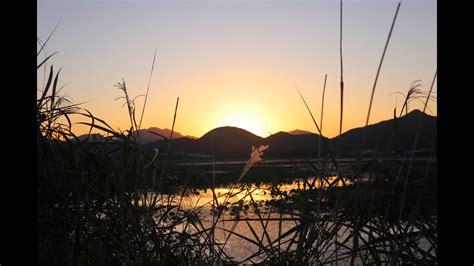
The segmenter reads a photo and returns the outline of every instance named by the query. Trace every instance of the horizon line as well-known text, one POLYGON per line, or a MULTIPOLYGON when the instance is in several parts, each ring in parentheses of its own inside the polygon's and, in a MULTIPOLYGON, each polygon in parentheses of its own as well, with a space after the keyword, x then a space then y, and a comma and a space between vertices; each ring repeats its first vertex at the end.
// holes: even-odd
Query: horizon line
MULTIPOLYGON (((178 137, 181 138, 200 139, 210 132, 217 129, 222 128, 236 128, 247 132, 258 137, 263 138, 267 138, 282 132, 292 135, 307 135, 312 134, 320 136, 317 132, 312 132, 314 131, 298 128, 287 131, 280 130, 265 137, 258 134, 254 133, 249 130, 237 126, 231 125, 224 125, 222 126, 218 126, 207 131, 199 137, 175 131, 173 132, 179 134, 183 137, 178 137), (305 131, 309 133, 303 134, 292 134, 289 132, 298 131, 305 131)), ((357 129, 363 128, 366 126, 362 124, 362 126, 350 128, 338 135, 331 137, 327 137, 323 135, 323 137, 329 139, 333 139, 338 137, 352 130, 357 129)), ((402 116, 396 118, 400 118, 417 111, 431 117, 437 117, 437 114, 433 115, 423 112, 420 109, 416 108, 402 116)), ((141 131, 146 130, 152 128, 156 128, 161 130, 165 130, 172 131, 168 128, 161 128, 157 126, 151 126, 151 127, 139 129, 141 131)), ((388 121, 394 118, 390 118, 384 120, 376 121, 368 125, 369 126, 388 121)), ((76 136, 78 137, 87 135, 91 135, 98 134, 102 136, 102 134, 95 132, 96 133, 90 132, 92 133, 87 133, 76 136)), ((172 139, 177 139, 176 137, 172 139)))

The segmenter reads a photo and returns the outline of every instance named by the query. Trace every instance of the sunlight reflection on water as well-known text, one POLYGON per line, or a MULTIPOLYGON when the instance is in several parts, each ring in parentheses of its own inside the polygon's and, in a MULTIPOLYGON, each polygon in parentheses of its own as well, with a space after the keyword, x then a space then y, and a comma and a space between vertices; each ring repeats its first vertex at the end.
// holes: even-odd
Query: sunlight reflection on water
MULTIPOLYGON (((336 181, 337 176, 330 176, 323 180, 319 178, 296 179, 289 183, 283 183, 275 185, 267 184, 250 184, 245 186, 243 185, 235 184, 222 187, 216 187, 213 194, 212 189, 197 189, 192 192, 187 192, 184 197, 179 197, 180 207, 185 209, 206 206, 211 208, 214 201, 214 192, 217 199, 217 203, 220 205, 226 202, 233 203, 241 201, 247 204, 252 200, 256 202, 260 202, 280 198, 277 194, 272 192, 278 191, 282 193, 287 193, 299 190, 306 190, 310 188, 325 188, 331 186, 341 187, 350 185, 351 181, 347 178, 343 177, 336 181)), ((147 197, 147 202, 151 202, 156 193, 150 192, 147 197)), ((143 200, 140 200, 138 204, 143 205, 143 200)), ((177 195, 171 196, 168 197, 177 197, 177 195)), ((167 196, 165 200, 170 200, 167 196)), ((161 205, 161 201, 156 204, 161 205)))

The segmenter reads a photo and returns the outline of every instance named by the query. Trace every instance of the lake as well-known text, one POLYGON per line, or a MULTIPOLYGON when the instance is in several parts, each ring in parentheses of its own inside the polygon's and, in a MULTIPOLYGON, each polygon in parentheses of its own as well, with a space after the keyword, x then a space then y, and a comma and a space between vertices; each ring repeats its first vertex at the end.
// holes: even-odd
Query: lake
MULTIPOLYGON (((288 205, 288 198, 308 190, 322 191, 329 187, 349 188, 353 183, 349 178, 343 177, 339 179, 334 175, 327 176, 324 180, 311 176, 303 178, 294 175, 297 169, 303 176, 315 168, 307 163, 313 163, 330 174, 336 172, 333 165, 327 162, 323 167, 320 160, 272 160, 256 166, 249 172, 270 173, 272 168, 288 176, 272 183, 256 183, 248 182, 236 184, 232 183, 221 185, 216 185, 212 191, 209 186, 205 188, 188 188, 178 194, 158 194, 149 192, 146 201, 149 205, 155 195, 159 198, 157 205, 173 203, 178 209, 196 215, 200 222, 190 226, 186 224, 179 224, 175 229, 190 233, 208 230, 208 237, 212 235, 222 251, 232 259, 246 263, 253 263, 261 261, 267 255, 259 246, 260 241, 263 245, 270 245, 274 250, 289 251, 296 249, 296 244, 292 240, 301 222, 301 215, 292 205, 292 200, 288 205)), ((231 176, 234 182, 246 161, 225 161, 212 163, 208 162, 182 162, 174 164, 189 171, 193 169, 202 172, 205 166, 208 170, 207 174, 217 180, 224 175, 231 176)), ((352 228, 343 225, 339 225, 336 236, 313 243, 313 247, 316 251, 320 247, 320 259, 328 261, 343 257, 352 247, 352 242, 346 243, 345 247, 340 247, 335 253, 334 242, 346 238, 350 235, 352 228)), ((333 213, 320 211, 318 215, 320 221, 312 225, 314 230, 323 232, 332 230, 335 225, 331 220, 333 213)), ((348 172, 353 171, 356 160, 338 160, 338 172, 348 172)), ((417 243, 425 252, 435 254, 428 239, 420 238, 417 243)), ((373 232, 362 232, 361 235, 365 242, 377 235, 373 232)), ((170 212, 162 222, 172 221, 176 216, 174 212, 170 212)), ((416 232, 419 228, 409 225, 403 225, 399 227, 416 232)), ((357 182, 362 183, 368 181, 368 177, 362 175, 357 182)), ((339 260, 339 265, 349 263, 349 258, 339 260)), ((427 159, 418 159, 417 164, 425 165, 427 159)), ((390 228, 391 232, 395 234, 398 228, 390 228)), ((146 200, 141 200, 139 204, 144 204, 146 200)))

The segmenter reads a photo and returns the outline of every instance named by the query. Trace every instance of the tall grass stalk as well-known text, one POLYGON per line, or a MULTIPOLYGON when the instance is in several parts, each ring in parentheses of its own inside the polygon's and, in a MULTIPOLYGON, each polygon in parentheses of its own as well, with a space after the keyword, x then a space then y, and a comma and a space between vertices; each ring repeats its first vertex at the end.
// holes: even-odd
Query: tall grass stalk
MULTIPOLYGON (((177 97, 173 119, 172 126, 169 138, 165 155, 165 160, 164 160, 160 176, 159 175, 158 191, 161 191, 162 187, 163 179, 168 161, 172 138, 173 136, 176 119, 178 109, 179 101, 179 97, 177 97)), ((156 193, 152 203, 153 207, 156 204, 157 200, 158 193, 156 193)), ((156 190, 153 186, 152 191, 156 190)), ((164 195, 160 193, 161 196, 164 195)))
POLYGON ((398 14, 401 4, 401 0, 397 5, 397 7, 389 32, 379 64, 372 89, 369 104, 365 126, 365 127, 362 134, 361 147, 359 151, 359 170, 360 172, 362 152, 365 146, 365 143, 366 129, 369 123, 370 116, 373 102, 374 95, 378 79, 383 62, 387 49, 393 30, 398 14))
MULTIPOLYGON (((323 131, 323 123, 324 109, 324 105, 325 93, 326 87, 327 75, 326 73, 325 77, 322 94, 321 112, 320 127, 321 125, 321 134, 323 131)), ((321 140, 322 136, 319 137, 318 152, 318 158, 321 158, 321 140)))
POLYGON ((151 80, 153 73, 155 63, 156 55, 156 49, 155 51, 152 64, 149 78, 148 82, 147 89, 145 96, 145 97, 141 114, 140 120, 138 126, 138 130, 142 129, 141 128, 143 118, 145 111, 145 109, 148 97, 150 85, 151 84, 151 80))
POLYGON ((397 5, 397 7, 391 26, 385 45, 379 65, 377 70, 376 75, 372 89, 371 93, 371 97, 369 102, 369 106, 365 126, 368 126, 370 117, 373 100, 374 95, 378 79, 382 65, 386 52, 393 30, 397 17, 401 5, 400 1, 397 5))
POLYGON ((340 3, 340 46, 340 96, 340 118, 339 135, 343 134, 342 133, 343 117, 343 111, 344 101, 343 103, 344 95, 344 91, 343 70, 343 59, 342 50, 343 52, 342 45, 342 35, 343 7, 343 1, 341 0, 340 3))
MULTIPOLYGON (((54 28, 47 38, 43 43, 40 48, 37 52, 37 56, 39 56, 44 48, 47 44, 50 39, 53 35, 58 27, 61 21, 60 19, 57 24, 56 24, 54 28)), ((43 64, 46 60, 45 60, 37 66, 37 70, 43 64)), ((52 56, 50 56, 46 58, 48 58, 48 59, 52 56)))
MULTIPOLYGON (((362 136, 360 152, 359 157, 360 158, 365 145, 365 141, 366 129, 369 123, 370 116, 376 87, 378 79, 383 62, 386 52, 393 30, 398 14, 401 4, 401 0, 397 5, 397 7, 391 26, 384 48, 379 64, 372 89, 369 104, 365 126, 362 136)), ((360 167, 360 163, 359 161, 359 165, 360 167)))
POLYGON ((124 105, 127 105, 127 108, 131 126, 130 132, 129 132, 131 136, 133 136, 133 132, 138 132, 137 128, 138 128, 135 118, 135 105, 133 100, 129 97, 125 81, 126 80, 122 79, 122 83, 118 82, 115 86, 116 87, 124 93, 124 96, 116 98, 116 100, 124 98, 123 99, 125 100, 124 105))

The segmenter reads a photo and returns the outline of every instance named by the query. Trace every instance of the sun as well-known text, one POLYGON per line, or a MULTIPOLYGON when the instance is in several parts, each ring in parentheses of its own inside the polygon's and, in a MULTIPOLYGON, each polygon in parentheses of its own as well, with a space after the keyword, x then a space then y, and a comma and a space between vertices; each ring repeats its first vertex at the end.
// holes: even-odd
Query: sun
POLYGON ((265 127, 265 124, 258 118, 259 117, 242 114, 234 114, 228 119, 227 124, 230 126, 238 127, 246 130, 252 133, 263 137, 268 135, 268 133, 265 127))
POLYGON ((261 137, 265 137, 269 135, 269 130, 267 121, 264 120, 265 114, 263 109, 259 107, 253 105, 247 104, 241 104, 228 109, 223 111, 218 119, 219 126, 231 126, 241 128, 261 137))

